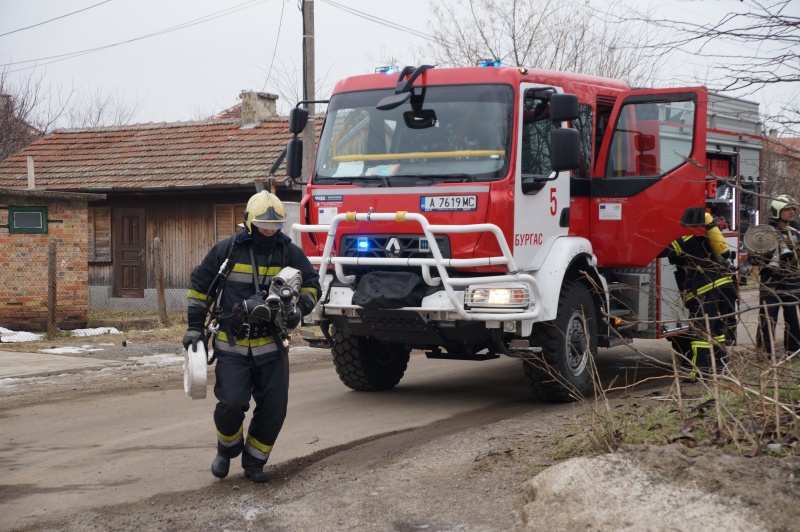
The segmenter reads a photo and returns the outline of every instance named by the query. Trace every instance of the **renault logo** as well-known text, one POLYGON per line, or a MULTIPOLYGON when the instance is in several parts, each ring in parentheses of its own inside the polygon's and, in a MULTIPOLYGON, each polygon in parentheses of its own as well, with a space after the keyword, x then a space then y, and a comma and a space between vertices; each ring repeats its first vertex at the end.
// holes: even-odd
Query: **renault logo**
POLYGON ((388 255, 392 255, 395 257, 399 257, 401 249, 398 239, 393 236, 388 242, 385 249, 388 255))

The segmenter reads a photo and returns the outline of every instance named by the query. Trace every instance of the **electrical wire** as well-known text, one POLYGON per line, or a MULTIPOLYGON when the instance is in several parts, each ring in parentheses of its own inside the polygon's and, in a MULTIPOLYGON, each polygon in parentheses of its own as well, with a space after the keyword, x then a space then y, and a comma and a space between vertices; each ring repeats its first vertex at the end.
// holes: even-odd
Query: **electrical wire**
POLYGON ((0 34, 0 38, 1 37, 32 28, 46 24, 53 21, 68 17, 69 16, 88 10, 106 3, 110 2, 112 0, 105 0, 91 6, 56 17, 33 25, 21 28, 4 33, 0 34))
POLYGON ((35 59, 6 63, 6 66, 26 64, 27 63, 36 63, 38 64, 7 71, 7 73, 18 72, 85 55, 110 48, 184 29, 196 25, 223 17, 268 1, 269 0, 248 0, 248 1, 202 17, 145 35, 111 44, 89 49, 35 59), (46 61, 43 63, 38 63, 41 61, 46 61))
POLYGON ((434 36, 421 32, 418 30, 404 26, 388 20, 384 19, 378 17, 335 2, 331 0, 319 0, 321 2, 342 10, 359 17, 391 28, 407 32, 419 37, 434 42, 438 41, 434 36))
POLYGON ((282 2, 282 7, 280 16, 278 29, 276 37, 276 43, 273 51, 273 55, 263 88, 262 87, 262 92, 265 90, 270 78, 272 69, 276 58, 277 53, 277 49, 280 36, 285 5, 286 1, 284 0, 282 2))

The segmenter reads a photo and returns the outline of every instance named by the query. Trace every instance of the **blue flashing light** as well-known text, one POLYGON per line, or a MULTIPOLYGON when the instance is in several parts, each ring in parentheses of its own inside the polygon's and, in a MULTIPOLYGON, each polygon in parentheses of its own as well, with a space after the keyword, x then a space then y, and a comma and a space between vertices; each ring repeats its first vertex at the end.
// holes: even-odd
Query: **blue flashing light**
POLYGON ((482 67, 499 67, 503 66, 501 61, 497 60, 494 60, 489 59, 485 60, 479 61, 477 66, 482 67))
POLYGON ((396 73, 400 71, 399 67, 395 66, 386 66, 382 67, 379 67, 375 69, 376 74, 377 73, 381 73, 390 74, 396 73))
POLYGON ((369 248, 369 243, 367 238, 363 237, 359 237, 357 241, 357 249, 360 251, 367 251, 369 248))

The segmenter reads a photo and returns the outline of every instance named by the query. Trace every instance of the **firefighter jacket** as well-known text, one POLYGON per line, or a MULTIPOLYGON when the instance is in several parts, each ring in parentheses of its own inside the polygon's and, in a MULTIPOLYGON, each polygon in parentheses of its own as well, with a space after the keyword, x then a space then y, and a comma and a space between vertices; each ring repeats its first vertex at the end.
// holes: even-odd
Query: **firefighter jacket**
POLYGON ((276 338, 279 334, 278 328, 260 320, 245 318, 245 322, 252 321, 252 328, 247 324, 246 331, 242 330, 243 323, 241 317, 237 318, 234 312, 235 307, 260 292, 269 290, 270 280, 285 267, 293 267, 301 273, 302 281, 297 307, 304 316, 311 312, 319 299, 321 292, 318 274, 300 248, 293 243, 289 237, 280 232, 269 238, 259 235, 255 238, 244 231, 234 237, 217 243, 191 274, 191 284, 188 294, 188 319, 190 328, 201 328, 212 303, 218 300, 213 313, 219 327, 214 344, 215 351, 243 356, 252 355, 259 362, 264 363, 273 358, 281 351, 276 338), (228 262, 220 280, 217 275, 227 257, 228 262), (254 261, 256 270, 254 277, 254 261))
POLYGON ((779 236, 779 246, 775 252, 765 255, 751 255, 750 260, 753 264, 759 266, 759 274, 761 286, 771 291, 795 291, 800 289, 800 224, 793 220, 786 229, 779 229, 777 221, 771 220, 769 225, 775 228, 779 236))
POLYGON ((659 256, 667 257, 670 263, 676 266, 675 275, 678 287, 684 295, 684 303, 695 297, 701 296, 716 288, 727 285, 733 282, 729 268, 726 262, 714 254, 708 237, 696 235, 687 235, 673 241, 659 256))

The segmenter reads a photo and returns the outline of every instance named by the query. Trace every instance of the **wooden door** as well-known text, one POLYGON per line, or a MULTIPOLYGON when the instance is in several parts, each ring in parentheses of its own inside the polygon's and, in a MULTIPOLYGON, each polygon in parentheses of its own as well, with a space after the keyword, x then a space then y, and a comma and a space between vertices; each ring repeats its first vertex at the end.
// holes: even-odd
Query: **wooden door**
POLYGON ((146 281, 146 242, 145 209, 123 208, 116 208, 114 212, 113 226, 114 240, 113 244, 114 254, 113 264, 114 278, 113 297, 143 298, 146 281))

